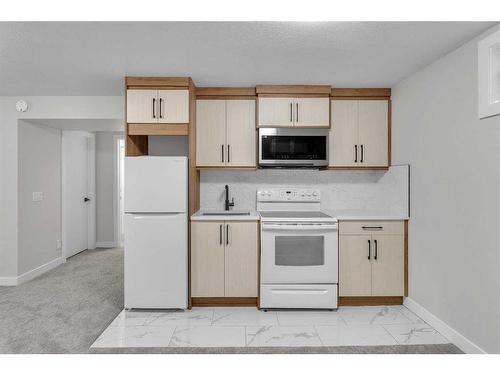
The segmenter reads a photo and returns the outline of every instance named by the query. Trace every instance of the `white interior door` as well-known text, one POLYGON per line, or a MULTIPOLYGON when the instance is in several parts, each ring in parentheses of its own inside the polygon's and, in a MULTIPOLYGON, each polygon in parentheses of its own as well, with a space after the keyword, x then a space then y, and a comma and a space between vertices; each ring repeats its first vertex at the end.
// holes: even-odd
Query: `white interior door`
POLYGON ((64 131, 62 139, 63 149, 62 155, 63 169, 63 179, 62 183, 63 199, 63 256, 67 258, 89 248, 95 248, 95 176, 92 175, 95 171, 95 156, 94 135, 83 131, 64 131))

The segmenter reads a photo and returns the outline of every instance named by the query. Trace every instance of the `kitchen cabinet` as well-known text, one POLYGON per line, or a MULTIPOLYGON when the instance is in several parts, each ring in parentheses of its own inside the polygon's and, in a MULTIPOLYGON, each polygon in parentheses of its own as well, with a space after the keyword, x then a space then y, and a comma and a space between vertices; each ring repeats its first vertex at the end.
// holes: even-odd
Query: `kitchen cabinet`
POLYGON ((191 222, 191 290, 192 296, 201 296, 199 297, 211 296, 215 297, 224 296, 224 272, 225 264, 224 255, 223 230, 224 222, 191 222))
POLYGON ((225 297, 236 297, 240 296, 251 297, 257 296, 258 281, 257 280, 258 270, 257 247, 257 234, 258 230, 256 222, 225 222, 226 237, 225 256, 225 297))
POLYGON ((404 223, 400 221, 340 221, 339 226, 339 295, 343 297, 362 296, 403 296, 404 292, 404 223))
POLYGON ((129 89, 127 92, 127 123, 151 123, 174 124, 183 124, 189 122, 189 90, 184 89, 174 90, 167 90, 129 89))
POLYGON ((320 98, 286 97, 287 98, 277 97, 258 97, 258 127, 308 127, 321 128, 330 126, 330 117, 329 98, 324 97, 320 98))
POLYGON ((201 167, 256 167, 256 141, 255 118, 255 100, 197 100, 196 147, 196 166, 201 167))
POLYGON ((196 297, 256 297, 258 285, 258 224, 255 220, 251 222, 239 221, 192 221, 191 226, 191 296, 196 297))
POLYGON ((389 167, 389 100, 331 100, 331 118, 332 126, 330 132, 329 147, 330 167, 389 167))

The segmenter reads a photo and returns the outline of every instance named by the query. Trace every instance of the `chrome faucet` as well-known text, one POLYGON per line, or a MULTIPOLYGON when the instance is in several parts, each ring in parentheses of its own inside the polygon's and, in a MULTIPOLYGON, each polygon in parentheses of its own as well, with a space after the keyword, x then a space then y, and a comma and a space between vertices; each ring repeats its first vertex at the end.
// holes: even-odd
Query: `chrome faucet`
POLYGON ((234 207, 234 198, 233 196, 231 203, 229 200, 229 189, 228 185, 225 185, 225 210, 228 211, 229 211, 230 207, 234 207))

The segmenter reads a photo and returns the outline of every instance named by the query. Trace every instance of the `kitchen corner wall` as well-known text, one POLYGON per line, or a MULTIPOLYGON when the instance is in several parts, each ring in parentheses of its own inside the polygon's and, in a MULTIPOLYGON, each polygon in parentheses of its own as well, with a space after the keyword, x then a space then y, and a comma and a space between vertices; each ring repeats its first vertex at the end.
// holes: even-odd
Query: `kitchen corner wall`
POLYGON ((408 166, 392 166, 388 171, 333 171, 272 169, 264 169, 253 171, 201 171, 200 202, 200 208, 205 210, 224 209, 224 185, 228 183, 230 190, 230 197, 234 197, 236 210, 256 210, 256 191, 262 188, 303 187, 319 188, 321 192, 321 205, 323 210, 356 210, 379 211, 392 215, 404 217, 408 216, 408 190, 409 170, 408 166))

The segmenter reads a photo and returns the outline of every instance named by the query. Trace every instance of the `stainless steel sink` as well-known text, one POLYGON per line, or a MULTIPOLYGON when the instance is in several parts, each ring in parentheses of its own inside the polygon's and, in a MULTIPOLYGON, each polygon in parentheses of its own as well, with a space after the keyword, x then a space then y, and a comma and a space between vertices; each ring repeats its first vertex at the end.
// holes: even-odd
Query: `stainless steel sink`
POLYGON ((237 216, 250 215, 250 211, 240 211, 235 210, 231 211, 206 211, 201 214, 204 216, 237 216))

